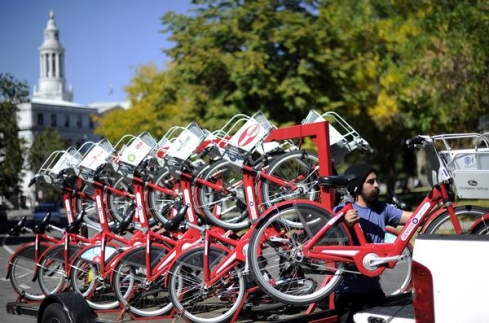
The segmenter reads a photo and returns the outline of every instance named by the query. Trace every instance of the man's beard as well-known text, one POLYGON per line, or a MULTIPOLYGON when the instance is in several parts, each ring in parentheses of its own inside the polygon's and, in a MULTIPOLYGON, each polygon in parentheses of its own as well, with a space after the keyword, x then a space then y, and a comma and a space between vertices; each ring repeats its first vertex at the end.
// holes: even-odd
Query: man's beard
POLYGON ((364 200, 368 203, 371 202, 376 201, 378 200, 379 192, 380 192, 379 189, 374 189, 369 195, 361 193, 364 200))

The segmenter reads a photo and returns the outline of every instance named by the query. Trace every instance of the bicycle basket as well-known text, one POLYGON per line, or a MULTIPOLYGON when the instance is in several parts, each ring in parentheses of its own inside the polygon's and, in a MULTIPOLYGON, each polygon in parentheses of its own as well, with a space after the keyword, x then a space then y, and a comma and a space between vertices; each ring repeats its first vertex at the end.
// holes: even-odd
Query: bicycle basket
POLYGON ((462 199, 489 199, 489 138, 483 134, 475 133, 456 133, 454 134, 444 134, 431 137, 437 144, 438 154, 445 167, 452 176, 457 196, 462 199))
POLYGON ((170 147, 167 150, 165 156, 175 159, 183 161, 188 159, 196 150, 200 146, 207 136, 207 133, 200 128, 195 122, 191 122, 171 143, 170 147))
POLYGON ((337 113, 330 111, 320 114, 314 110, 311 110, 301 124, 307 124, 317 122, 328 121, 329 127, 329 134, 330 152, 331 158, 334 164, 338 164, 343 161, 343 160, 347 154, 359 148, 370 151, 371 153, 372 149, 367 141, 349 124, 337 113))
POLYGON ((41 167, 38 173, 40 175, 58 175, 62 171, 68 168, 74 168, 80 163, 82 156, 74 147, 70 147, 66 150, 62 151, 54 151, 46 160, 41 167))
POLYGON ((146 131, 135 137, 132 138, 119 153, 119 156, 117 162, 125 164, 136 167, 147 157, 150 152, 152 152, 156 145, 156 142, 153 137, 146 131))
POLYGON ((106 139, 102 139, 101 141, 92 144, 78 166, 80 170, 83 179, 93 178, 95 170, 101 165, 105 163, 109 160, 111 155, 113 151, 113 147, 111 143, 106 139))
POLYGON ((234 163, 240 164, 243 163, 244 159, 251 155, 272 131, 274 127, 266 118, 263 113, 259 111, 249 118, 241 128, 229 139, 224 147, 224 151, 222 157, 234 163))
POLYGON ((58 160, 55 165, 51 168, 51 173, 56 174, 56 175, 60 173, 62 171, 69 168, 76 168, 81 161, 82 160, 82 156, 80 152, 73 147, 69 147, 58 160))

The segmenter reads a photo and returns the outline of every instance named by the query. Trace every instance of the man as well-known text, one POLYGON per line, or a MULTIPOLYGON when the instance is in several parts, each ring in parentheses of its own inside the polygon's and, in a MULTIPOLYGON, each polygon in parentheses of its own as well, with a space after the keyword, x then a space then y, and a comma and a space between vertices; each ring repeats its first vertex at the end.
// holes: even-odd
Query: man
MULTIPOLYGON (((405 224, 413 212, 410 212, 401 210, 390 204, 378 200, 379 190, 379 184, 377 180, 377 171, 372 166, 362 163, 351 165, 344 173, 357 175, 357 180, 348 185, 348 190, 354 200, 354 209, 349 211, 345 215, 345 221, 347 225, 351 227, 354 223, 359 221, 368 243, 384 243, 386 225, 395 227, 400 224, 405 224)), ((381 288, 379 277, 369 277, 359 274, 346 274, 342 282, 336 291, 335 298, 335 308, 338 314, 339 322, 353 322, 353 315, 357 312, 372 307, 381 305, 385 300, 385 295, 381 288)), ((336 210, 338 210, 344 205, 339 205, 336 210)), ((355 267, 351 269, 355 272, 355 267)))

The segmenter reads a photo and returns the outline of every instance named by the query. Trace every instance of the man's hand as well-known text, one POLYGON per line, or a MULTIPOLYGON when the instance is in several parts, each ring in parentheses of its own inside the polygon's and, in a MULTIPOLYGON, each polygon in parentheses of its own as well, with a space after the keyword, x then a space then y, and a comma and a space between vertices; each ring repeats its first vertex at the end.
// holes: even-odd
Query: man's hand
POLYGON ((352 210, 348 210, 344 217, 344 219, 347 225, 349 226, 353 226, 354 223, 358 221, 359 221, 360 218, 356 209, 350 209, 352 210))

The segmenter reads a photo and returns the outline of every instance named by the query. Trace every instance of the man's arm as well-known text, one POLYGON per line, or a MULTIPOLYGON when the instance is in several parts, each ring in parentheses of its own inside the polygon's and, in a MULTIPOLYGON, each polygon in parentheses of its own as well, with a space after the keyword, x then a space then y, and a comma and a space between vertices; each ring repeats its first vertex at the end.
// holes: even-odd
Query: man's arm
POLYGON ((403 211, 399 224, 405 224, 409 219, 413 213, 414 212, 407 211, 403 211))

